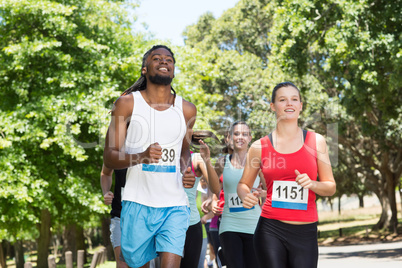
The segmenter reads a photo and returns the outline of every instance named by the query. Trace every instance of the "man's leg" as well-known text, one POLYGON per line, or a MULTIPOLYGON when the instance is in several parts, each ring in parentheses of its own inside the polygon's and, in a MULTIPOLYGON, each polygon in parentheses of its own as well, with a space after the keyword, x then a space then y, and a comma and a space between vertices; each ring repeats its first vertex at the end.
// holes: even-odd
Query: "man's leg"
POLYGON ((176 268, 180 267, 181 258, 182 257, 173 253, 167 252, 159 252, 161 260, 161 268, 176 268))
POLYGON ((149 268, 149 261, 148 263, 140 267, 141 268, 149 268))
POLYGON ((121 247, 119 246, 114 248, 114 252, 116 263, 116 268, 128 268, 128 265, 122 260, 120 258, 121 247))
POLYGON ((190 211, 188 207, 184 206, 179 206, 175 207, 171 207, 165 208, 159 213, 161 217, 160 221, 164 223, 159 229, 159 231, 155 239, 156 243, 156 251, 159 254, 161 262, 161 268, 179 268, 181 260, 183 253, 186 236, 186 232, 189 226, 189 219, 190 211))

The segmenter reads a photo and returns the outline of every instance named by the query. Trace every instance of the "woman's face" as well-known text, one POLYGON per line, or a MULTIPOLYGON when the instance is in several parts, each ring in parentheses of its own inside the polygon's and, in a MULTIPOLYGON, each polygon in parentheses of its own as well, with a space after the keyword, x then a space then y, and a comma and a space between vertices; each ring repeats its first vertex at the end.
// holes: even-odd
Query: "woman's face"
POLYGON ((283 87, 277 90, 275 100, 275 102, 270 104, 271 108, 276 114, 277 119, 281 120, 285 120, 298 119, 299 115, 302 110, 302 103, 300 99, 299 91, 295 88, 291 86, 286 86, 288 87, 283 87))
POLYGON ((228 131, 224 139, 225 143, 228 147, 229 150, 233 150, 233 140, 231 138, 230 132, 228 131))
POLYGON ((237 124, 239 125, 235 125, 233 130, 232 137, 231 141, 232 139, 233 148, 236 149, 247 149, 249 144, 251 140, 251 136, 249 127, 247 125, 241 124, 237 124))

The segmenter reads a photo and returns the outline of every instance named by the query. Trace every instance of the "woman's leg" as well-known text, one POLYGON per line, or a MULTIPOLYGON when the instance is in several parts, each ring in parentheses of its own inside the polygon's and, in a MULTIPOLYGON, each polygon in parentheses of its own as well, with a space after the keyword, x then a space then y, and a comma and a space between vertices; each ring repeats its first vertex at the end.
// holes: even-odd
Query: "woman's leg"
POLYGON ((199 223, 189 226, 189 227, 186 233, 186 237, 184 249, 184 256, 181 261, 180 267, 183 268, 191 268, 198 267, 202 246, 202 227, 201 222, 197 222, 199 223))
POLYGON ((281 235, 282 231, 278 231, 276 227, 270 222, 271 220, 261 217, 257 225, 254 236, 254 246, 258 263, 258 267, 283 268, 288 267, 288 253, 285 244, 281 238, 282 234, 281 235))
POLYGON ((219 235, 222 248, 225 258, 227 268, 244 268, 243 247, 242 239, 239 234, 240 233, 232 232, 224 232, 219 235))

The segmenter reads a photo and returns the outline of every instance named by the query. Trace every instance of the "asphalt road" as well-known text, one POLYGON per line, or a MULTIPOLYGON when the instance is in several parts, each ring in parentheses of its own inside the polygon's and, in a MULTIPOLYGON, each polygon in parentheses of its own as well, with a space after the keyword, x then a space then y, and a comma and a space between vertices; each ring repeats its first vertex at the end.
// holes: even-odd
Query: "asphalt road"
POLYGON ((363 245, 333 246, 323 247, 319 247, 319 255, 318 268, 402 268, 402 241, 399 242, 379 243, 363 245))

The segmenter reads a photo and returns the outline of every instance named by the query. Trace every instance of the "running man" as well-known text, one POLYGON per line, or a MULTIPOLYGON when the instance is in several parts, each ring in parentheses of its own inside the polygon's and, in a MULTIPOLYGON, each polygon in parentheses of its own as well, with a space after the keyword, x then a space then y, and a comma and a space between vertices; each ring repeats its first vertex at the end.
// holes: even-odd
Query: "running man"
POLYGON ((119 169, 128 168, 124 193, 122 198, 121 225, 122 236, 121 243, 122 256, 130 267, 148 267, 148 262, 159 254, 162 267, 179 267, 184 245, 186 232, 189 225, 189 216, 190 212, 184 188, 193 188, 196 176, 191 172, 191 162, 189 146, 196 115, 196 106, 177 95, 171 86, 171 82, 174 77, 175 59, 171 50, 165 46, 159 45, 153 47, 144 54, 141 71, 141 76, 116 102, 112 111, 112 118, 106 138, 104 154, 104 166, 113 169, 119 169))

